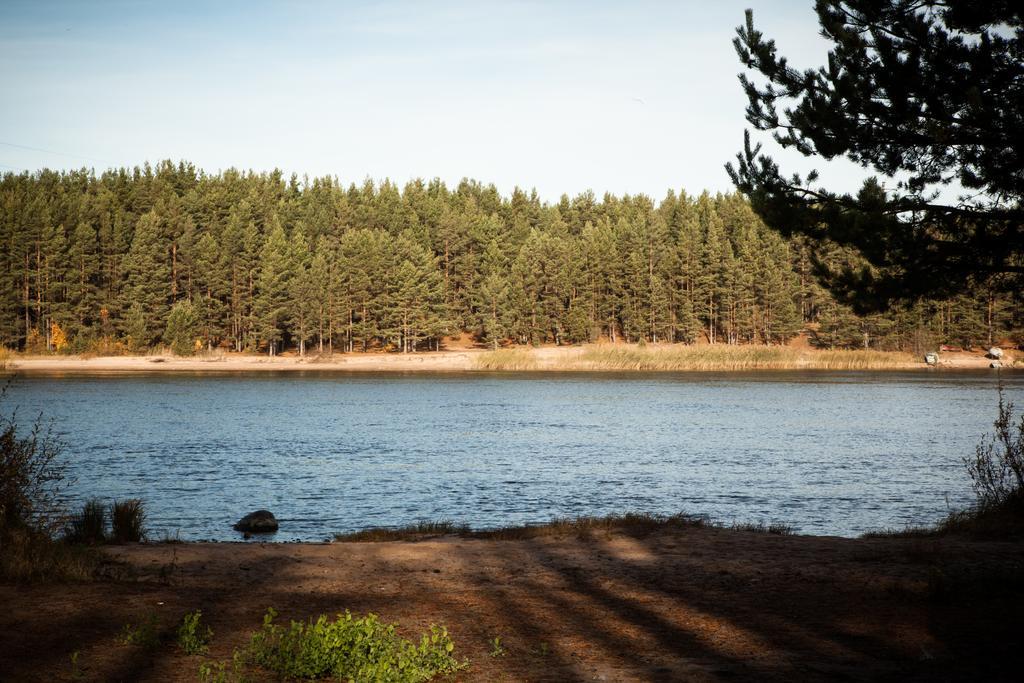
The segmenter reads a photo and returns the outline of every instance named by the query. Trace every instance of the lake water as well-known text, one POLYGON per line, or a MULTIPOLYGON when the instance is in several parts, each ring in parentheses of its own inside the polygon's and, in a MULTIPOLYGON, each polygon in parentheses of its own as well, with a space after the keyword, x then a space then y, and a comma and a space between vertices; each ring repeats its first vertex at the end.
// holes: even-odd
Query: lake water
MULTIPOLYGON (((782 372, 730 374, 535 374, 369 375, 321 374, 69 376, 21 378, 9 392, 6 408, 17 405, 22 423, 41 410, 65 443, 78 497, 144 498, 152 537, 179 532, 183 539, 238 539, 230 525, 245 513, 262 507, 273 510, 282 524, 276 540, 323 540, 336 531, 446 519, 479 527, 542 522, 558 516, 597 515, 629 511, 701 513, 721 522, 783 521, 802 533, 856 535, 867 530, 931 522, 973 498, 961 460, 990 428, 996 412, 996 373, 913 372, 909 373, 782 372)), ((1008 397, 1024 405, 1024 374, 1002 373, 1008 397)))

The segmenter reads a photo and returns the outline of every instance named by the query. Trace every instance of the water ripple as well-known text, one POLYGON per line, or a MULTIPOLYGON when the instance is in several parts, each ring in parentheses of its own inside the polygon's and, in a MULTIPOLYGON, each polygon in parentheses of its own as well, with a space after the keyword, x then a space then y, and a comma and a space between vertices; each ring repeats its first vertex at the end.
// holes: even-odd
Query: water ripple
MULTIPOLYGON (((320 540, 336 531, 447 518, 479 527, 539 522, 558 516, 643 510, 666 513, 685 511, 727 521, 781 520, 803 532, 852 535, 871 529, 930 522, 970 500, 970 488, 960 460, 990 428, 995 410, 995 375, 922 373, 753 373, 741 375, 618 375, 493 377, 476 375, 350 377, 310 374, 206 378, 175 376, 24 378, 13 388, 11 398, 27 416, 43 411, 65 441, 77 497, 142 497, 147 501, 153 536, 179 531, 187 539, 237 539, 230 522, 258 507, 272 508, 284 524, 281 539, 320 540)), ((1024 376, 1003 374, 1010 398, 1024 404, 1024 376)))

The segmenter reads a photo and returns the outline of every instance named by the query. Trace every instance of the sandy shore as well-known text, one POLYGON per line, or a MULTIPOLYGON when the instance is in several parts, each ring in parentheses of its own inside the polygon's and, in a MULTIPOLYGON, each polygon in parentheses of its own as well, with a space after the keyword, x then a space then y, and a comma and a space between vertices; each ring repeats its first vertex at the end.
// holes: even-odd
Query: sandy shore
POLYGON ((318 357, 277 356, 230 354, 212 357, 138 356, 122 356, 83 358, 73 356, 15 357, 8 361, 6 369, 20 373, 98 373, 172 372, 203 373, 310 371, 369 372, 455 372, 473 370, 474 357, 483 352, 474 350, 407 354, 357 353, 318 357))
MULTIPOLYGON (((309 371, 324 372, 424 372, 428 373, 473 371, 477 369, 477 360, 488 353, 483 348, 405 354, 393 353, 355 353, 326 356, 309 355, 303 358, 293 355, 272 357, 246 354, 220 354, 210 357, 140 356, 84 357, 70 356, 29 356, 13 355, 6 361, 6 370, 24 374, 45 373, 103 374, 153 372, 209 373, 309 371)), ((579 357, 589 348, 610 348, 606 346, 596 347, 577 346, 573 347, 545 347, 526 351, 534 361, 531 371, 563 370, 565 362, 579 357)), ((988 369, 991 361, 981 353, 942 353, 939 369, 988 369)), ((895 370, 930 369, 923 362, 910 360, 885 369, 895 370)), ((603 370, 599 367, 573 367, 574 370, 603 370)), ((815 350, 801 352, 813 362, 815 350)), ((1005 368, 1013 365, 1012 357, 1003 363, 1005 368)))
POLYGON ((449 627, 459 656, 471 664, 456 681, 968 680, 1012 680, 1024 603, 1019 594, 1024 543, 939 539, 850 539, 775 535, 715 528, 686 528, 635 535, 622 530, 509 541, 444 537, 411 542, 307 544, 160 544, 113 547, 107 551, 129 569, 128 578, 70 585, 0 585, 0 671, 4 681, 196 681, 200 662, 230 659, 234 648, 244 646, 269 606, 279 610, 282 619, 302 619, 352 610, 400 623, 400 633, 413 638, 434 622, 449 627), (199 608, 215 633, 208 658, 185 655, 173 645, 173 629, 184 614, 199 608), (120 643, 119 635, 126 624, 140 624, 154 616, 167 640, 153 651, 120 643), (506 655, 491 656, 495 637, 500 638, 506 655))

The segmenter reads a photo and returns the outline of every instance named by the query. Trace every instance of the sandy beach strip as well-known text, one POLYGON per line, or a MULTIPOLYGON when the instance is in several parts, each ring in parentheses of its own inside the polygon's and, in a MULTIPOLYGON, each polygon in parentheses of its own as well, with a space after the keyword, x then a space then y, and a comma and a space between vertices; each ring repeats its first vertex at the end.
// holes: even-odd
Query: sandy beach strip
MULTIPOLYGON (((275 372, 361 372, 436 373, 493 370, 480 362, 493 355, 483 348, 411 353, 336 353, 332 355, 307 354, 304 358, 294 354, 271 357, 263 354, 223 353, 193 357, 179 357, 171 355, 121 356, 37 356, 9 355, 2 370, 24 375, 46 374, 221 373, 275 372)), ((587 351, 614 349, 637 349, 631 345, 587 345, 583 346, 524 348, 497 353, 514 353, 527 360, 524 367, 496 368, 503 371, 589 371, 630 372, 630 368, 605 366, 587 360, 587 351)), ((988 370, 992 361, 979 352, 941 354, 937 370, 988 370)), ((769 369, 815 369, 815 360, 829 351, 802 350, 796 363, 791 368, 746 368, 750 370, 769 369)), ((875 371, 930 370, 922 360, 906 355, 906 360, 884 367, 864 368, 875 371)), ((1004 369, 1020 368, 1022 363, 1009 356, 1002 363, 1004 369)), ((736 369, 726 366, 718 368, 713 366, 698 368, 704 371, 730 371, 736 369)), ((663 371, 688 371, 677 367, 663 371)), ((657 369, 640 369, 635 371, 657 372, 657 369)), ((669 351, 673 347, 659 347, 669 351)))

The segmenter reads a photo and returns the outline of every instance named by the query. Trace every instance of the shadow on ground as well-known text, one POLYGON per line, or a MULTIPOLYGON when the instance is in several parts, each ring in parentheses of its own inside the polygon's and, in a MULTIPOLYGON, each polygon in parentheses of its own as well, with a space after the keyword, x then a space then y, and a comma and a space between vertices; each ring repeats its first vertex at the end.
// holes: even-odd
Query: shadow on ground
POLYGON ((455 678, 468 681, 879 680, 1016 680, 1014 665, 1024 602, 1024 544, 940 539, 846 539, 772 535, 723 529, 696 528, 637 534, 614 531, 501 542, 450 537, 414 542, 312 545, 192 544, 127 547, 114 551, 133 567, 134 579, 70 585, 0 586, 0 676, 4 681, 101 680, 196 681, 201 661, 229 659, 235 647, 243 647, 269 606, 279 610, 282 621, 343 612, 372 613, 399 624, 402 634, 414 638, 432 623, 446 624, 469 668, 455 678), (199 608, 216 633, 209 658, 184 656, 173 644, 172 632, 182 614, 199 608), (120 643, 125 624, 138 624, 152 615, 157 619, 165 640, 152 650, 120 643))

